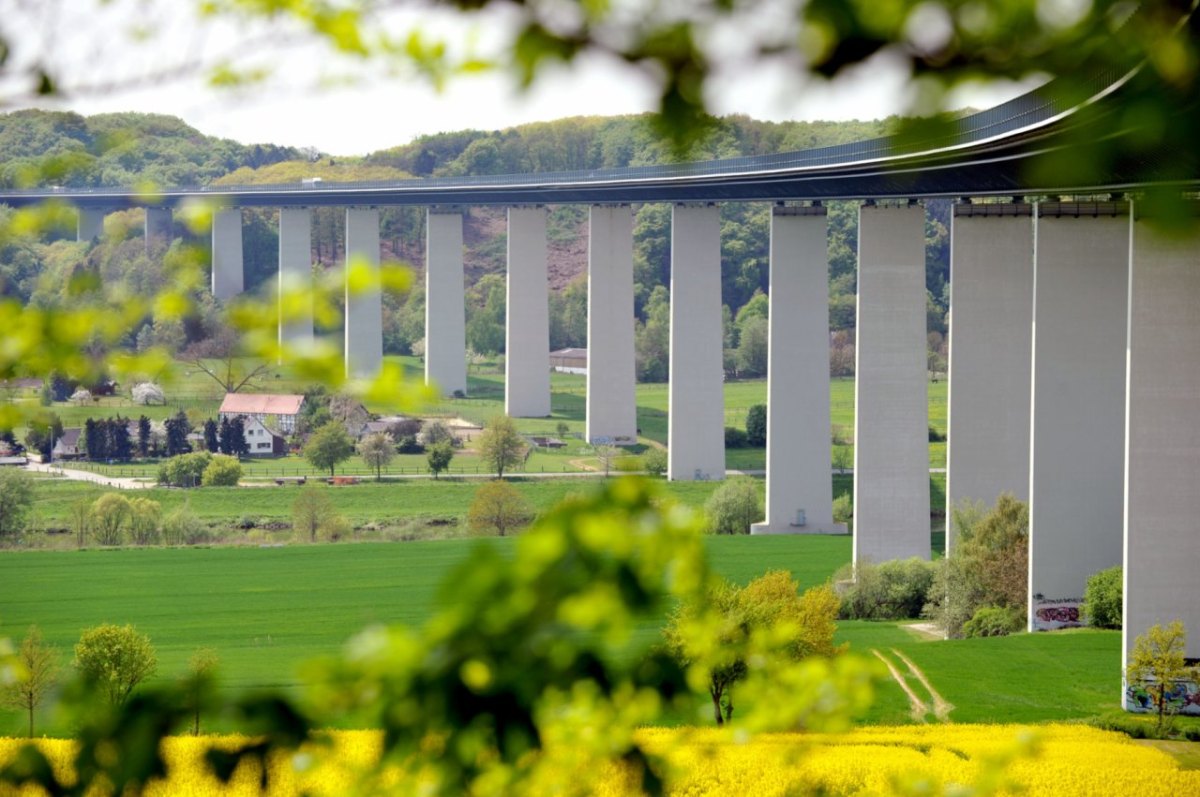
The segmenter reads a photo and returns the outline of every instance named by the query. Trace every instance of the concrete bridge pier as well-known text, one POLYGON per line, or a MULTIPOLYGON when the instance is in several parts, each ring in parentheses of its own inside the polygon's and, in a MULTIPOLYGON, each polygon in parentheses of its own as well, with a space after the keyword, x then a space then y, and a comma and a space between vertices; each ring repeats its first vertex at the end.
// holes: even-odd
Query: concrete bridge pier
POLYGON ((244 289, 244 271, 242 214, 240 208, 216 210, 212 218, 211 268, 211 286, 214 297, 219 300, 227 300, 241 293, 244 289))
POLYGON ((856 350, 853 561, 881 561, 931 557, 928 465, 925 251, 925 212, 919 204, 901 206, 863 205, 859 212, 857 324, 856 350))
POLYGON ((1126 203, 1042 203, 1038 205, 1035 228, 1030 477, 1029 630, 1057 627, 1083 597, 1087 578, 1097 571, 1122 563, 1124 434, 1130 227, 1126 203))
POLYGON ((506 323, 506 349, 505 412, 511 417, 545 417, 551 414, 549 366, 549 333, 546 219, 546 210, 544 205, 508 208, 506 323))
POLYGON ((1196 530, 1200 512, 1200 298, 1200 239, 1167 237, 1136 216, 1132 224, 1130 256, 1124 527, 1123 665, 1127 665, 1137 636, 1145 633, 1151 625, 1181 620, 1188 633, 1185 658, 1200 659, 1200 587, 1195 570, 1200 560, 1200 534, 1196 530))
POLYGON ((770 232, 769 334, 766 521, 752 525, 751 534, 798 533, 845 533, 845 526, 833 522, 831 477, 829 468, 830 434, 827 219, 824 207, 779 207, 773 209, 770 232))
POLYGON ((380 260, 379 210, 375 208, 352 208, 346 210, 346 282, 344 327, 346 375, 350 378, 374 378, 382 367, 382 294, 379 280, 380 260))
POLYGON ((671 252, 668 453, 668 477, 672 480, 722 480, 725 472, 723 377, 723 336, 721 314, 720 208, 713 204, 676 204, 672 211, 671 252))
POLYGON ((633 214, 629 205, 591 206, 589 219, 587 347, 588 359, 586 398, 586 439, 591 443, 636 442, 637 430, 635 382, 633 271, 633 214))
POLYGON ((77 207, 77 242, 92 242, 103 236, 103 222, 108 212, 102 209, 77 207))
POLYGON ((955 204, 951 223, 950 282, 950 332, 946 512, 947 522, 946 553, 951 554, 954 530, 950 526, 951 510, 963 500, 993 505, 1000 494, 1008 491, 1020 500, 1027 501, 1029 488, 1030 394, 1033 297, 1033 206, 1026 203, 955 204))
POLYGON ((310 347, 313 342, 312 268, 311 239, 312 220, 310 208, 280 208, 279 215, 279 342, 281 347, 310 347))
POLYGON ((465 395, 467 388, 463 239, 463 215, 458 209, 430 208, 427 212, 425 295, 425 380, 427 384, 436 384, 445 396, 460 392, 465 395))
POLYGON ((160 244, 164 246, 169 246, 173 239, 173 215, 170 207, 145 207, 144 235, 145 245, 148 253, 153 245, 160 244))

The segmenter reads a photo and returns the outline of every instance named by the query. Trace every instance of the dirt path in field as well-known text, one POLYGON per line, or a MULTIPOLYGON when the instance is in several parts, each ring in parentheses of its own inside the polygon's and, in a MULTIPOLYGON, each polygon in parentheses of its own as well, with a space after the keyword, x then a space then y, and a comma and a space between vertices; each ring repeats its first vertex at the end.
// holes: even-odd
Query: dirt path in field
POLYGON ((883 654, 874 648, 871 652, 885 664, 893 678, 907 696, 910 704, 910 715, 914 721, 924 723, 931 710, 930 706, 923 702, 909 685, 907 681, 896 666, 883 654))
POLYGON ((955 707, 944 699, 933 687, 925 675, 910 659, 897 649, 892 648, 891 652, 904 663, 909 671, 923 686, 929 694, 933 702, 933 713, 940 722, 949 722, 949 715, 955 707))

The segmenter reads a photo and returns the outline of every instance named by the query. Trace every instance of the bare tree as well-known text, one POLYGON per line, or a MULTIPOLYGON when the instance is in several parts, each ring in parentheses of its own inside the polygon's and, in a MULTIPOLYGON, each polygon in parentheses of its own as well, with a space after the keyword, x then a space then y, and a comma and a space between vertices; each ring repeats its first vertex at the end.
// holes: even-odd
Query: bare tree
POLYGON ((245 388, 260 388, 258 380, 271 371, 271 364, 267 362, 238 356, 237 338, 231 330, 224 329, 208 339, 194 343, 182 353, 181 359, 212 379, 227 393, 236 393, 245 388))

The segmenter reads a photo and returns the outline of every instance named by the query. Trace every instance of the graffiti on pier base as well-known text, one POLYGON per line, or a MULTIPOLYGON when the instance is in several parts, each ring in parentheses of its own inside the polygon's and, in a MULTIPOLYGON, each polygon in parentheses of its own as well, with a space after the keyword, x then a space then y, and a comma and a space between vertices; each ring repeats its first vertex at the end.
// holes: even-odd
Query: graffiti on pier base
MULTIPOLYGON (((1194 681, 1183 680, 1175 682, 1172 688, 1165 694, 1167 713, 1200 716, 1200 684, 1194 681)), ((1146 681, 1125 684, 1125 710, 1136 713, 1156 713, 1158 709, 1154 697, 1149 688, 1151 684, 1146 681)))
POLYGON ((1079 627, 1085 625, 1082 614, 1082 600, 1076 599, 1056 599, 1054 600, 1038 600, 1035 604, 1032 626, 1033 630, 1040 631, 1079 627))

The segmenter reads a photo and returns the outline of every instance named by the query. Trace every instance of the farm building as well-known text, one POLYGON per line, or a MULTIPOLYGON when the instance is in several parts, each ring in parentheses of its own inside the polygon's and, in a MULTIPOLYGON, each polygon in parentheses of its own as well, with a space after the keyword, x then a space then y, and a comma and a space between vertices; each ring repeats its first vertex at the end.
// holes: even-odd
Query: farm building
POLYGON ((231 393, 226 395, 219 409, 219 418, 231 420, 238 416, 255 420, 264 425, 276 428, 285 435, 293 433, 305 398, 301 395, 243 394, 231 393))
POLYGON ((550 352, 550 366, 553 370, 564 373, 587 374, 587 348, 565 348, 550 352))

